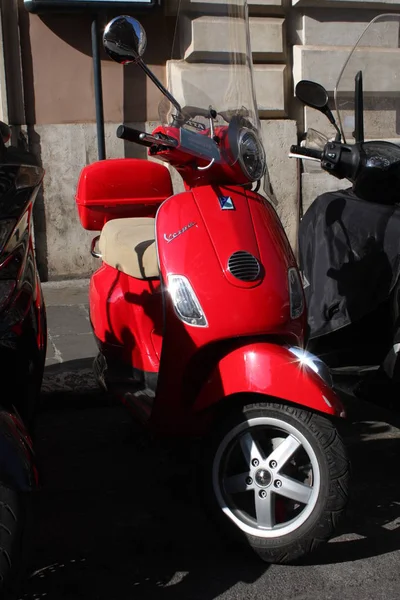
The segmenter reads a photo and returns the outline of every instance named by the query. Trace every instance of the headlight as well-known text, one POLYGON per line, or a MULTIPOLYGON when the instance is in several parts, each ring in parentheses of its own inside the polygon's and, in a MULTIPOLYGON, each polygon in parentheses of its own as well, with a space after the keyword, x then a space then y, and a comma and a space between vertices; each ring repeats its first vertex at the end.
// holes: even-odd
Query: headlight
POLYGON ((239 134, 239 161, 243 171, 250 181, 258 181, 263 177, 266 165, 265 152, 261 141, 256 133, 249 129, 243 128, 239 134))
POLYGON ((192 287, 186 277, 179 275, 168 275, 168 290, 172 299, 176 313, 181 320, 190 325, 200 327, 207 327, 208 323, 198 300, 192 287))
POLYGON ((298 272, 296 268, 293 267, 288 270, 289 291, 290 301, 290 315, 292 319, 296 319, 300 317, 304 310, 304 299, 303 288, 301 280, 298 272))

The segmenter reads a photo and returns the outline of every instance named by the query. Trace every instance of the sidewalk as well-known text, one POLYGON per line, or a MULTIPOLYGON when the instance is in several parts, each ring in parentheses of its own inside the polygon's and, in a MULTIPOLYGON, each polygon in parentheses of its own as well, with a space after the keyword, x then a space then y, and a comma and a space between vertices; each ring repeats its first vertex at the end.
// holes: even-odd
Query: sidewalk
POLYGON ((98 389, 92 371, 93 360, 97 353, 97 347, 90 327, 88 303, 88 290, 89 280, 73 280, 58 282, 50 282, 42 284, 47 313, 48 337, 47 357, 43 387, 43 393, 56 391, 85 393, 98 389))

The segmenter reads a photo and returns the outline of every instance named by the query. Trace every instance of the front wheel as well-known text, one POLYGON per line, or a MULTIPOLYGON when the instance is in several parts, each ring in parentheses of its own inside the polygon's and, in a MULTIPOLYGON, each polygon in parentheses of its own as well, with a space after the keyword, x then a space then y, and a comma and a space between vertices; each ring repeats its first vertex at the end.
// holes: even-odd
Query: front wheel
POLYGON ((349 464, 344 446, 334 426, 328 419, 300 408, 272 403, 247 404, 231 418, 222 423, 208 447, 205 468, 207 500, 215 516, 234 533, 239 534, 264 561, 274 563, 288 563, 300 558, 313 550, 322 542, 330 538, 345 510, 348 494, 349 464))

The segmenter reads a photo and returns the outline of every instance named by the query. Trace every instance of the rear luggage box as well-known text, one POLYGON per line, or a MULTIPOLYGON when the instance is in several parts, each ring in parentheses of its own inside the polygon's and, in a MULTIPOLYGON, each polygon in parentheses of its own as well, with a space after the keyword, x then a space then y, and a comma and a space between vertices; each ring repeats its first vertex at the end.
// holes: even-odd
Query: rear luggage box
POLYGON ((108 159, 110 160, 99 161, 85 167, 81 172, 77 187, 76 200, 81 223, 85 230, 100 231, 107 221, 118 218, 139 217, 155 217, 158 208, 163 201, 173 194, 171 177, 167 168, 159 163, 143 159, 108 159))

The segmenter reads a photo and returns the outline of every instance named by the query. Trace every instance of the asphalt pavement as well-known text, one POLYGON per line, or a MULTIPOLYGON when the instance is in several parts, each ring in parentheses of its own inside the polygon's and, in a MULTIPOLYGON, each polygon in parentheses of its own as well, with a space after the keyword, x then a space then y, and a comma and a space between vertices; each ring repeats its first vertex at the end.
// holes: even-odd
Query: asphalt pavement
POLYGON ((337 537, 299 566, 269 566, 222 539, 204 513, 198 496, 191 466, 192 448, 185 444, 169 447, 152 442, 133 422, 123 407, 113 405, 96 387, 90 365, 97 349, 91 337, 87 301, 87 282, 72 282, 68 284, 45 284, 48 311, 49 345, 43 393, 43 409, 37 424, 36 447, 42 478, 42 487, 35 497, 35 531, 29 567, 30 577, 26 580, 21 597, 28 600, 44 597, 48 600, 174 600, 250 599, 255 600, 398 600, 400 596, 400 441, 399 418, 345 396, 349 415, 343 429, 353 464, 353 493, 347 519, 337 537))

